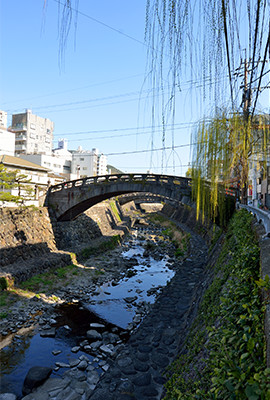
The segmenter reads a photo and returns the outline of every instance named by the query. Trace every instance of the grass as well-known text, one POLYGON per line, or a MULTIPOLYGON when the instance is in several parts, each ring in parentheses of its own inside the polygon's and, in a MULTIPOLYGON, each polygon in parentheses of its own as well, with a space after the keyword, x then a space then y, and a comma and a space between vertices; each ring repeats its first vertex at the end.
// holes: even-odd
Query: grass
POLYGON ((270 399, 270 369, 266 368, 265 340, 263 327, 265 306, 262 304, 260 287, 269 286, 269 279, 265 282, 260 279, 259 247, 251 227, 252 217, 243 210, 235 214, 229 226, 221 254, 214 267, 214 277, 212 283, 205 292, 200 307, 199 312, 186 341, 183 353, 170 367, 168 374, 166 400, 188 400, 192 399, 227 400, 265 400, 270 399))
POLYGON ((67 279, 71 275, 78 274, 78 267, 73 264, 55 269, 51 269, 50 271, 40 274, 36 275, 25 281, 19 284, 18 287, 23 290, 32 291, 48 290, 52 288, 55 284, 55 276, 61 280, 67 279))
POLYGON ((114 215, 115 215, 116 218, 118 222, 122 222, 121 218, 118 211, 115 201, 110 201, 109 203, 114 215))
POLYGON ((85 260, 86 259, 94 255, 97 255, 106 251, 111 250, 118 246, 121 240, 120 235, 114 235, 108 240, 100 243, 99 246, 93 247, 89 247, 82 250, 78 256, 80 258, 85 260))
POLYGON ((149 220, 153 223, 161 226, 164 228, 161 233, 164 238, 172 241, 176 248, 175 255, 177 257, 182 257, 188 250, 189 242, 190 238, 190 234, 184 232, 173 222, 168 219, 164 216, 159 214, 153 214, 148 216, 149 220))
POLYGON ((29 279, 23 282, 19 283, 15 285, 14 282, 8 282, 6 290, 0 291, 0 307, 3 307, 1 312, 4 316, 7 310, 13 303, 17 301, 19 297, 27 299, 35 296, 40 299, 40 293, 47 293, 51 299, 57 299, 57 297, 49 294, 56 288, 71 280, 74 275, 78 275, 79 273, 78 267, 72 264, 64 267, 60 267, 56 269, 52 269, 47 272, 33 276, 29 279))

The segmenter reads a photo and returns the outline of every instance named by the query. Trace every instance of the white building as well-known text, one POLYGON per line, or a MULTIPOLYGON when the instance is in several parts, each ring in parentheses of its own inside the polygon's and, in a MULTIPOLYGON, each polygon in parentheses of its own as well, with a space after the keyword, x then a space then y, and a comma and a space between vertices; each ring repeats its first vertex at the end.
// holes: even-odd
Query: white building
MULTIPOLYGON (((6 169, 10 171, 16 171, 17 173, 25 176, 24 181, 30 181, 26 183, 23 183, 18 187, 10 189, 1 188, 2 193, 6 191, 10 193, 15 196, 19 195, 26 198, 25 205, 37 205, 35 206, 43 205, 44 200, 48 186, 48 169, 35 164, 17 157, 6 155, 0 155, 0 164, 3 164, 6 169)), ((13 206, 13 204, 3 204, 2 205, 0 201, 0 206, 13 206)))
POLYGON ((76 176, 76 178, 88 177, 89 176, 105 175, 107 172, 107 159, 103 154, 99 154, 98 149, 94 148, 90 151, 86 151, 79 147, 76 151, 72 151, 72 164, 71 171, 73 176, 76 176))
POLYGON ((0 111, 0 154, 5 154, 9 155, 14 156, 15 148, 15 133, 7 131, 7 113, 4 111, 0 111))
POLYGON ((97 174, 100 175, 104 175, 108 174, 107 165, 107 157, 103 154, 99 154, 98 157, 98 169, 97 174))
POLYGON ((54 123, 47 118, 43 118, 33 114, 31 110, 26 110, 26 113, 14 114, 12 116, 12 126, 8 129, 15 133, 15 155, 28 154, 42 154, 51 155, 52 153, 53 132, 54 128, 54 123))
POLYGON ((72 155, 67 149, 67 142, 64 138, 58 141, 58 148, 53 150, 52 155, 38 154, 21 154, 20 158, 24 159, 39 165, 46 168, 54 173, 60 177, 62 176, 62 180, 69 180, 76 179, 78 175, 74 176, 71 173, 71 169, 72 155))

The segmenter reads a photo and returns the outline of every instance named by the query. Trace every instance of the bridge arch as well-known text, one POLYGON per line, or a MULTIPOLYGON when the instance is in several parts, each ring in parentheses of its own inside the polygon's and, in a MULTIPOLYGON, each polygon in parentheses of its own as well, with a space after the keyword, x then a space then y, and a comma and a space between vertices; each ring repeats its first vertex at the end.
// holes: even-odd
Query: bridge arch
POLYGON ((106 199, 124 194, 138 192, 147 192, 159 195, 169 199, 181 201, 184 196, 191 196, 191 180, 188 178, 166 175, 146 174, 119 174, 89 177, 79 179, 63 183, 50 187, 46 197, 45 204, 49 209, 54 214, 58 221, 68 221, 73 219, 92 206, 106 199))

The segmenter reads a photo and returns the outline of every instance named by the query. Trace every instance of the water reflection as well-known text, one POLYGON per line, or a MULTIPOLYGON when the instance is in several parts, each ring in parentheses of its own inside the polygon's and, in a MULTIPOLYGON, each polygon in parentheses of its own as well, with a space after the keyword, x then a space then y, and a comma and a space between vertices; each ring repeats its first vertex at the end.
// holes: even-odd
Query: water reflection
POLYGON ((131 323, 136 312, 138 303, 145 302, 154 303, 157 292, 151 289, 162 287, 173 277, 174 271, 168 268, 168 257, 166 256, 161 260, 156 260, 152 257, 147 257, 147 260, 143 255, 145 250, 140 241, 137 240, 135 235, 132 247, 122 253, 122 256, 127 259, 137 257, 138 265, 133 266, 134 276, 121 279, 115 287, 113 283, 106 283, 97 290, 98 294, 90 296, 89 300, 89 304, 84 304, 88 309, 94 312, 104 319, 124 329, 131 323), (136 302, 127 303, 124 299, 128 297, 137 297, 136 302))

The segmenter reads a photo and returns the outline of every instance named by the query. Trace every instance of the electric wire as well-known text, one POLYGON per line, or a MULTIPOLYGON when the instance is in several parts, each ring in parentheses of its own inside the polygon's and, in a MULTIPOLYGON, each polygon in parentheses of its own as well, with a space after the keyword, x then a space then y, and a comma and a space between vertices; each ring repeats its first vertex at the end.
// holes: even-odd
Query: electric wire
POLYGON ((259 93, 259 89, 260 87, 263 74, 263 72, 266 61, 268 47, 270 47, 270 27, 269 29, 268 38, 265 49, 263 61, 260 75, 259 79, 258 88, 256 94, 256 96, 252 112, 252 117, 253 117, 256 107, 259 93))
MULTIPOLYGON (((162 128, 164 127, 161 125, 156 125, 154 126, 143 126, 137 127, 121 128, 117 128, 105 130, 99 130, 85 131, 71 132, 65 133, 64 136, 79 135, 100 133, 111 132, 123 132, 132 131, 137 130, 135 131, 149 129, 151 130, 150 134, 153 129, 162 128)), ((198 122, 186 122, 188 123, 182 122, 184 123, 169 124, 168 123, 167 128, 173 129, 177 128, 178 129, 183 129, 189 127, 195 126, 198 122)), ((62 137, 63 135, 64 134, 54 134, 54 136, 58 136, 62 137)), ((135 135, 139 132, 137 132, 131 135, 135 135)), ((128 136, 126 133, 124 136, 128 136)))
MULTIPOLYGON (((155 148, 151 149, 147 149, 131 151, 122 152, 110 153, 104 153, 105 156, 109 156, 124 155, 136 154, 141 153, 145 153, 161 151, 166 150, 171 150, 173 149, 172 146, 167 146, 169 147, 155 148)), ((197 145, 197 143, 189 143, 191 144, 186 144, 174 146, 174 149, 188 147, 197 145)))
MULTIPOLYGON (((74 11, 78 14, 81 15, 86 18, 109 29, 127 38, 144 46, 144 47, 148 47, 147 44, 140 40, 135 38, 130 35, 125 33, 118 29, 111 26, 110 25, 103 22, 77 9, 75 9, 69 5, 68 8, 69 10, 74 11)), ((62 5, 64 7, 67 5, 59 0, 54 0, 58 5, 62 5)))

